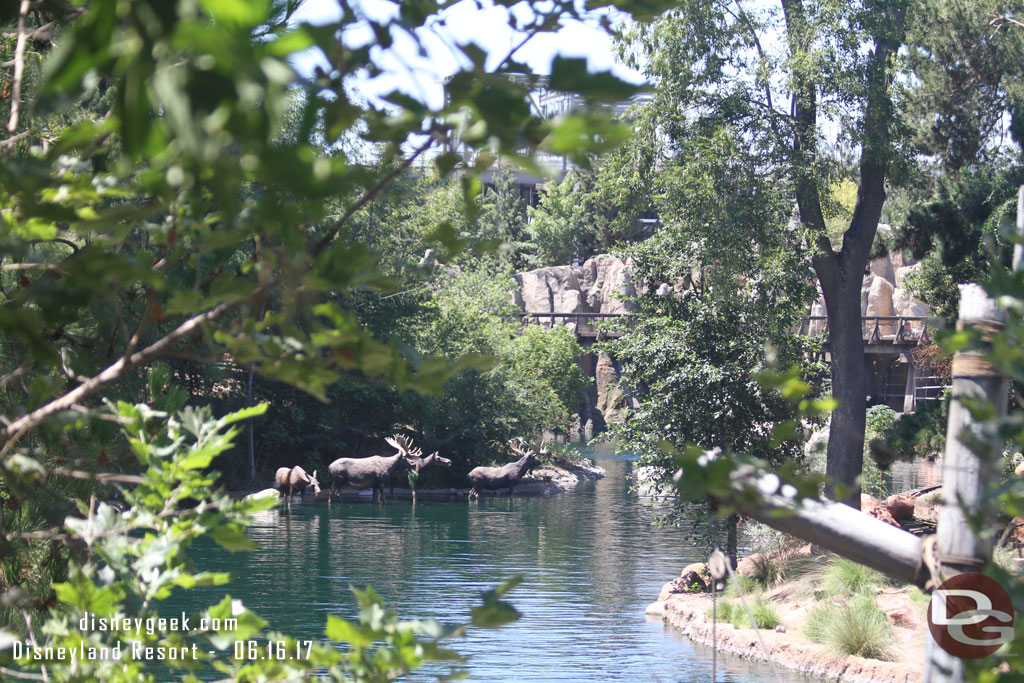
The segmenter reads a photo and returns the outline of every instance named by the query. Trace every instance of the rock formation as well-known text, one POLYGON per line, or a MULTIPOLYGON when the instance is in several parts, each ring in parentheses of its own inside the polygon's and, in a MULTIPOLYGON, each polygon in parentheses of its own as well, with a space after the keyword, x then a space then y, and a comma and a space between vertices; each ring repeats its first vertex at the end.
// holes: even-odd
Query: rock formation
MULTIPOLYGON (((516 274, 517 289, 512 292, 513 300, 524 313, 566 313, 626 314, 635 311, 635 305, 630 299, 638 293, 631 279, 630 264, 614 256, 600 255, 589 259, 581 266, 551 266, 516 274)), ((619 370, 614 360, 606 354, 588 354, 580 362, 586 373, 595 380, 593 388, 588 393, 587 403, 581 410, 581 424, 584 438, 590 438, 609 424, 623 421, 628 398, 620 380, 619 370)), ((578 323, 571 319, 539 318, 535 321, 548 330, 554 325, 566 325, 573 334, 577 332, 578 323)), ((585 348, 591 340, 582 338, 585 348)), ((590 335, 595 333, 589 325, 590 335)))
MULTIPOLYGON (((907 277, 920 269, 920 264, 915 263, 900 251, 893 251, 886 255, 872 260, 863 280, 861 292, 861 315, 867 317, 927 317, 932 314, 928 306, 912 297, 906 287, 907 277)), ((819 296, 811 306, 810 316, 826 316, 825 306, 819 287, 819 296)), ((879 225, 879 234, 891 231, 888 225, 879 225)), ((823 323, 818 323, 811 333, 820 332, 823 323)))

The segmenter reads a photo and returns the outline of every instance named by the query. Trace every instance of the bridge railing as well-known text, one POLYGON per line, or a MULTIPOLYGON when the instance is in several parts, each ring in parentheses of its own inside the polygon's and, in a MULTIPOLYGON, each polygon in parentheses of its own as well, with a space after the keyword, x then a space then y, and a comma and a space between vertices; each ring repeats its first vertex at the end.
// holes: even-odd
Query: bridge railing
MULTIPOLYGON (((862 318, 862 336, 866 342, 876 344, 915 344, 926 334, 928 318, 919 316, 868 316, 862 318)), ((808 316, 801 321, 797 330, 797 334, 807 336, 827 336, 829 332, 828 320, 827 316, 808 316)))
MULTIPOLYGON (((915 344, 926 335, 928 318, 921 316, 868 316, 862 318, 862 336, 868 344, 915 344)), ((582 336, 597 336, 598 332, 597 323, 605 320, 628 317, 634 314, 626 313, 598 313, 582 312, 570 313, 548 312, 522 312, 519 317, 524 324, 548 324, 552 326, 562 324, 576 324, 576 333, 582 336)), ((806 336, 828 336, 829 332, 828 318, 824 316, 809 316, 802 319, 796 330, 796 334, 806 336)))
POLYGON ((547 324, 551 326, 560 325, 576 325, 575 333, 582 337, 590 337, 605 336, 616 337, 622 333, 614 331, 609 332, 600 330, 596 324, 602 321, 619 318, 629 317, 633 314, 625 313, 594 313, 588 312, 568 313, 546 312, 524 312, 519 315, 523 324, 547 324))

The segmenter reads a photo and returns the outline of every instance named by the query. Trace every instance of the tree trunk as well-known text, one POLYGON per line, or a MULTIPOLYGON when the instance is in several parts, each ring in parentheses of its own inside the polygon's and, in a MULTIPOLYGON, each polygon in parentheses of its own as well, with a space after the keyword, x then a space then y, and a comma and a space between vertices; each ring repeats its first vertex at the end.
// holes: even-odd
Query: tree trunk
POLYGON ((727 554, 730 566, 734 570, 738 567, 738 528, 739 518, 738 514, 734 513, 728 516, 727 523, 727 554))
POLYGON ((862 274, 865 264, 830 258, 830 264, 823 264, 819 270, 829 321, 829 339, 831 358, 832 393, 839 405, 832 411, 827 454, 826 474, 829 479, 825 495, 860 509, 860 490, 856 482, 862 471, 866 412, 867 387, 860 303, 862 274), (845 491, 836 491, 836 484, 847 487, 845 491))

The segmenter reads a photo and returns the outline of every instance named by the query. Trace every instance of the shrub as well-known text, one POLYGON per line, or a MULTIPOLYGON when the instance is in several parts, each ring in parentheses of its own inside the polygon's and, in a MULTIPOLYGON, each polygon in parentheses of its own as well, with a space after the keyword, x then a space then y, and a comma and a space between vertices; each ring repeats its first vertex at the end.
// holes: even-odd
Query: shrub
MULTIPOLYGON (((717 602, 717 622, 733 622, 736 611, 742 612, 742 606, 732 600, 720 599, 717 602)), ((709 621, 714 621, 716 607, 712 606, 707 609, 706 616, 709 621)))
POLYGON ((766 587, 754 576, 741 575, 733 573, 723 593, 724 596, 736 598, 741 595, 748 596, 762 591, 766 587))
POLYGON ((809 612, 802 628, 803 633, 812 641, 825 644, 839 653, 887 661, 893 659, 892 643, 893 639, 892 628, 888 617, 876 604, 872 596, 862 594, 853 596, 848 603, 838 605, 822 603, 817 605, 809 612))
MULTIPOLYGON (((717 622, 729 622, 736 628, 751 628, 751 617, 753 617, 753 627, 761 629, 773 629, 782 623, 781 617, 773 603, 759 597, 751 601, 749 599, 750 615, 741 602, 729 599, 720 599, 717 603, 717 622)), ((713 608, 709 607, 705 614, 709 621, 714 619, 713 608)))
POLYGON ((829 627, 834 618, 835 606, 827 603, 815 604, 806 617, 802 629, 803 633, 812 641, 818 643, 824 643, 828 636, 829 627))
POLYGON ((879 572, 848 559, 836 556, 829 559, 822 578, 822 586, 826 594, 830 596, 841 596, 876 592, 880 586, 885 583, 885 577, 879 572))
POLYGON ((893 659, 892 644, 892 628, 888 617, 877 605, 872 597, 867 595, 856 595, 847 605, 835 610, 828 629, 827 643, 843 654, 888 661, 893 659))
POLYGON ((782 623, 782 619, 775 606, 771 601, 758 597, 750 606, 751 615, 753 618, 754 626, 759 629, 773 629, 782 623))

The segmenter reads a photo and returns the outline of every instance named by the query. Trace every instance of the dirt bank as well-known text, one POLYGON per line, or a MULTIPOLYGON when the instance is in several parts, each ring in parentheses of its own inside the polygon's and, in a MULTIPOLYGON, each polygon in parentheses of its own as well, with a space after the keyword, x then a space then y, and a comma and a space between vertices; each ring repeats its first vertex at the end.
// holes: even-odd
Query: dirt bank
POLYGON ((882 590, 878 598, 879 605, 893 617, 895 645, 898 661, 889 662, 836 654, 825 646, 810 641, 799 631, 812 599, 795 598, 791 586, 785 585, 764 594, 782 613, 785 632, 764 629, 738 628, 719 621, 716 634, 706 614, 712 603, 711 595, 704 594, 674 594, 649 606, 646 613, 652 617, 660 617, 694 641, 734 655, 764 661, 830 680, 840 680, 846 683, 918 683, 921 679, 921 669, 924 659, 925 625, 910 602, 905 589, 882 590), (764 648, 759 641, 758 633, 764 641, 764 648))

